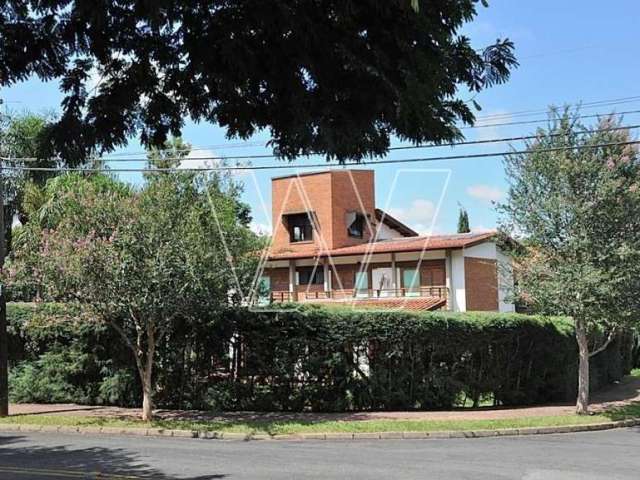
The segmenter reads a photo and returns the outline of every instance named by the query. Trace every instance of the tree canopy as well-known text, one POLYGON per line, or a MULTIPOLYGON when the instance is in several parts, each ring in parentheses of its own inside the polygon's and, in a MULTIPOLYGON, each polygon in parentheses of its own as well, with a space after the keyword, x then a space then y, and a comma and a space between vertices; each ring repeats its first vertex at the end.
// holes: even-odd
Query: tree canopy
POLYGON ((499 208, 503 215, 503 229, 520 234, 522 241, 516 252, 516 293, 522 301, 538 312, 556 315, 567 315, 574 319, 580 352, 580 381, 578 412, 585 413, 588 405, 588 357, 599 353, 620 327, 635 322, 640 304, 640 278, 637 273, 640 269, 640 160, 635 146, 622 144, 631 140, 628 131, 615 129, 621 125, 615 118, 602 119, 597 129, 580 124, 572 113, 556 114, 549 129, 537 131, 537 139, 527 145, 527 153, 508 155, 505 161, 510 187, 506 203, 499 208))
POLYGON ((22 0, 2 3, 0 7, 0 86, 8 86, 34 75, 44 80, 57 80, 64 95, 60 119, 50 127, 40 155, 60 157, 71 163, 83 163, 95 149, 110 151, 137 135, 145 146, 162 146, 170 134, 179 137, 186 117, 221 125, 230 137, 247 138, 258 131, 268 129, 276 155, 287 159, 314 152, 343 162, 386 153, 391 135, 414 142, 445 142, 463 136, 455 123, 473 124, 472 102, 460 97, 459 90, 475 92, 507 80, 511 69, 516 66, 512 43, 506 38, 479 50, 459 30, 476 16, 479 0, 446 0, 435 3, 424 0, 350 0, 249 2, 241 0, 199 0, 183 2, 126 0, 100 3, 84 0, 22 0))
POLYGON ((251 286, 258 258, 253 253, 259 248, 258 239, 248 228, 245 207, 239 200, 239 187, 228 176, 184 174, 161 175, 139 191, 105 175, 84 176, 72 173, 49 180, 44 201, 32 215, 35 220, 24 226, 16 237, 16 246, 8 265, 9 286, 45 300, 75 302, 95 319, 110 323, 133 353, 143 388, 144 405, 143 418, 150 419, 154 391, 153 374, 156 348, 176 322, 198 322, 239 301, 239 290, 251 286), (235 268, 230 268, 230 258, 235 268))

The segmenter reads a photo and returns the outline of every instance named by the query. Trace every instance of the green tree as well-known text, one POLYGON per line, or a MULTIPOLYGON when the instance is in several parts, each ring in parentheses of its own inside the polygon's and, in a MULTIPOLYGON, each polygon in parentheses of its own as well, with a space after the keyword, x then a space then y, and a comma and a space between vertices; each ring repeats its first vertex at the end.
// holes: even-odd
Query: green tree
POLYGON ((84 178, 75 174, 55 179, 58 187, 41 209, 42 222, 39 226, 28 224, 10 262, 11 284, 34 281, 41 285, 44 299, 76 302, 95 318, 112 325, 132 352, 143 389, 143 419, 151 420, 154 391, 154 369, 158 344, 165 339, 175 322, 196 322, 240 301, 240 290, 251 283, 255 270, 257 239, 244 223, 244 206, 238 201, 239 187, 230 178, 218 175, 173 174, 160 176, 138 192, 108 177, 84 178), (229 268, 229 258, 233 259, 235 268, 229 268))
POLYGON ((3 47, 0 51, 0 87, 6 87, 33 75, 48 81, 57 79, 65 96, 61 116, 49 133, 51 148, 41 153, 49 158, 55 153, 71 162, 85 160, 96 146, 109 152, 138 134, 144 145, 162 146, 170 134, 179 137, 185 117, 216 123, 225 129, 230 137, 246 138, 262 130, 269 130, 277 155, 290 159, 313 151, 346 162, 386 153, 391 136, 415 142, 446 142, 462 137, 458 123, 473 124, 472 103, 460 98, 506 80, 516 63, 511 41, 502 39, 484 49, 474 45, 459 31, 476 17, 478 4, 486 5, 486 0, 449 0, 435 3, 424 0, 329 0, 321 2, 248 2, 237 0, 197 0, 186 2, 142 2, 135 0, 102 3, 61 0, 27 0, 0 4, 0 28, 3 47), (87 88, 96 75, 101 79, 95 87, 87 88))
POLYGON ((579 377, 577 413, 587 414, 589 399, 589 359, 603 350, 621 327, 635 321, 640 303, 640 193, 640 163, 636 149, 630 145, 618 145, 630 141, 628 131, 611 131, 620 123, 611 117, 598 123, 599 131, 590 134, 569 111, 556 117, 548 129, 538 131, 536 140, 528 145, 529 153, 508 155, 505 160, 510 186, 507 202, 499 207, 503 215, 503 229, 521 234, 522 242, 516 258, 517 295, 537 312, 558 315, 567 315, 573 318, 579 353, 579 377))
MULTIPOLYGON (((36 158, 47 126, 51 121, 51 116, 27 112, 19 114, 10 113, 0 116, 0 157, 7 160, 2 160, 6 167, 19 167, 23 166, 40 167, 54 167, 59 163, 53 160, 41 159, 36 158), (20 161, 13 158, 30 159, 20 161)), ((2 190, 4 203, 6 248, 10 251, 12 234, 12 221, 16 213, 22 223, 27 221, 23 206, 24 199, 28 191, 33 192, 42 186, 48 178, 55 176, 55 172, 41 171, 23 171, 6 168, 2 170, 2 190)))
MULTIPOLYGON (((166 169, 175 168, 179 166, 182 159, 188 156, 191 151, 191 145, 183 141, 181 137, 173 137, 165 142, 162 148, 150 147, 147 152, 148 166, 149 169, 166 169)), ((145 176, 149 179, 158 177, 157 173, 145 173, 145 176)))
POLYGON ((457 233, 470 233, 469 219, 468 214, 465 208, 460 207, 458 219, 457 233))

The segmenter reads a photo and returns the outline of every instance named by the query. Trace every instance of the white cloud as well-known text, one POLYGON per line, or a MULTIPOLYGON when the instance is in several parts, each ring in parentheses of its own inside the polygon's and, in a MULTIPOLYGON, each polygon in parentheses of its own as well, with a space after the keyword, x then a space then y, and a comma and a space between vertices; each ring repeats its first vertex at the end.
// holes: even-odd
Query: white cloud
POLYGON ((180 162, 178 169, 195 169, 214 168, 220 164, 220 160, 218 155, 214 151, 205 149, 201 149, 197 150, 192 150, 185 159, 180 162))
POLYGON ((470 229, 472 233, 484 233, 493 231, 497 230, 494 228, 490 228, 485 226, 485 225, 479 224, 481 225, 474 226, 470 228, 470 229))
POLYGON ((433 226, 430 224, 427 225, 419 223, 413 223, 409 226, 421 236, 438 235, 447 233, 438 225, 434 224, 433 226))
POLYGON ((408 208, 390 208, 388 213, 392 216, 405 223, 419 223, 430 224, 436 212, 436 206, 434 202, 426 199, 415 199, 408 208))
POLYGON ((435 234, 440 232, 440 229, 434 224, 436 212, 436 205, 433 201, 424 199, 416 199, 411 202, 410 207, 389 208, 388 213, 402 222, 408 225, 421 235, 435 234))
MULTIPOLYGON (((212 150, 206 149, 198 149, 196 150, 192 150, 186 158, 179 163, 178 169, 197 169, 214 168, 224 166, 232 167, 249 166, 251 165, 249 163, 237 162, 238 163, 225 162, 223 157, 212 150)), ((230 173, 236 177, 246 175, 250 170, 242 169, 230 168, 230 173)))
POLYGON ((250 229, 255 233, 259 235, 271 235, 272 231, 271 227, 269 224, 257 222, 251 222, 249 226, 250 229))
POLYGON ((472 186, 467 187, 466 191, 468 195, 477 199, 487 202, 495 202, 499 200, 504 196, 504 192, 498 188, 483 184, 470 185, 472 186))

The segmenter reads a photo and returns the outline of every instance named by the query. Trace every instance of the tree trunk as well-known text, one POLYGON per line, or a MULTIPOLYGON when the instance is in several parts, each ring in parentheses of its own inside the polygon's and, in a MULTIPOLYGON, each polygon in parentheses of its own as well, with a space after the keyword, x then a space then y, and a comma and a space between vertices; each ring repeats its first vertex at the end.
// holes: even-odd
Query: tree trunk
POLYGON ((152 325, 147 325, 147 343, 146 362, 142 363, 144 367, 140 368, 140 372, 143 391, 142 421, 151 421, 153 418, 153 394, 154 388, 152 379, 152 375, 156 345, 155 327, 152 325))
POLYGON ((142 421, 151 421, 153 418, 153 397, 152 386, 143 384, 143 394, 142 417, 142 421))
POLYGON ((575 325, 576 337, 579 350, 578 388, 578 393, 576 407, 576 413, 580 415, 584 415, 588 414, 589 400, 589 356, 588 341, 585 322, 581 320, 576 320, 575 325))

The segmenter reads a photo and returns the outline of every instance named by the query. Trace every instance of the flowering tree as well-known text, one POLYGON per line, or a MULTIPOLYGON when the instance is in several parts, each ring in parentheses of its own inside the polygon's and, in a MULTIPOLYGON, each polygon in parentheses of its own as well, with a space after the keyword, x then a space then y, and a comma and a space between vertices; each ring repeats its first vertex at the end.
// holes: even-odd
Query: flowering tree
POLYGON ((60 177, 49 185, 49 198, 38 208, 40 223, 30 222, 20 234, 11 263, 14 286, 35 281, 42 298, 77 302, 98 319, 112 325, 132 352, 143 389, 142 419, 151 420, 154 390, 154 364, 156 347, 176 320, 196 321, 239 300, 232 294, 249 282, 255 270, 253 256, 248 253, 256 249, 256 239, 247 226, 246 207, 238 200, 239 188, 230 178, 217 175, 201 176, 181 174, 161 176, 138 192, 106 176, 95 176, 88 179, 75 175, 60 177), (229 258, 234 260, 235 269, 229 268, 229 258))
POLYGON ((589 358, 603 351, 621 327, 636 321, 640 298, 640 278, 637 273, 640 268, 640 160, 627 131, 619 129, 619 122, 611 118, 603 119, 596 129, 580 125, 572 115, 566 113, 556 118, 548 130, 539 130, 537 139, 528 145, 529 153, 508 155, 505 162, 510 184, 507 202, 499 207, 504 216, 503 228, 521 235, 522 241, 516 256, 517 294, 524 302, 539 312, 573 317, 579 351, 579 372, 577 410, 579 414, 587 414, 589 399, 589 358))

